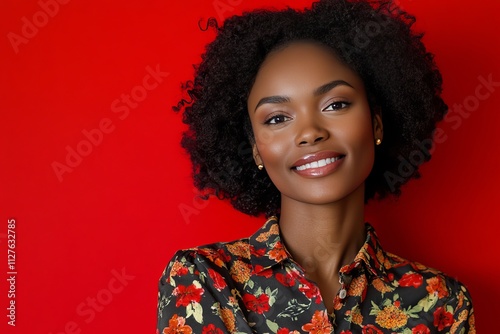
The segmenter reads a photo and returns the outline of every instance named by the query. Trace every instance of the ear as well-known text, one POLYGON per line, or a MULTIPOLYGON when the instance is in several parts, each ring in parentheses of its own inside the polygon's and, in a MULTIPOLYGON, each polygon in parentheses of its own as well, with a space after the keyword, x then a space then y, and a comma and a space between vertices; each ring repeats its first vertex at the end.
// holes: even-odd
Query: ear
POLYGON ((374 141, 378 139, 383 140, 383 127, 382 116, 380 112, 375 112, 373 118, 373 125, 374 141))
POLYGON ((254 143, 252 146, 253 157, 256 164, 256 165, 260 165, 263 164, 262 160, 261 158, 256 144, 254 143))

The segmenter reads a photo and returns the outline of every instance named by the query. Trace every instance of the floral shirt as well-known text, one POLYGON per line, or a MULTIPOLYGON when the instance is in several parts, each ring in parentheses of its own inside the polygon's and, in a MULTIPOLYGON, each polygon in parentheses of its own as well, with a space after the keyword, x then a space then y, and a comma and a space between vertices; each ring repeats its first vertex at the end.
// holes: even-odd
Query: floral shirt
POLYGON ((474 313, 469 293, 463 285, 440 272, 417 263, 410 262, 383 250, 372 227, 366 223, 367 237, 365 243, 351 264, 340 268, 341 288, 334 300, 334 311, 329 315, 316 284, 305 277, 304 269, 292 260, 281 241, 277 219, 273 217, 256 233, 249 238, 226 243, 218 243, 177 252, 165 270, 159 284, 157 333, 199 333, 203 334, 238 333, 336 333, 347 334, 356 333, 371 334, 394 333, 416 334, 445 333, 475 333, 474 313))

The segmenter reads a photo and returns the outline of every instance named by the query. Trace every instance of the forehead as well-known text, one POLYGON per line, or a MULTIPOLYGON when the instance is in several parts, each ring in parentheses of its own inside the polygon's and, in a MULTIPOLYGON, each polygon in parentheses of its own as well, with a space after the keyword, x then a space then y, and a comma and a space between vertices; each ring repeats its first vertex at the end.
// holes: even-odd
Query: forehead
POLYGON ((361 89, 363 85, 362 81, 357 74, 339 59, 331 48, 316 43, 315 42, 295 42, 272 52, 266 57, 259 70, 249 96, 249 105, 256 103, 255 100, 264 96, 277 95, 289 95, 300 90, 304 91, 308 90, 312 92, 316 88, 334 80, 343 80, 349 83, 355 88, 361 89))

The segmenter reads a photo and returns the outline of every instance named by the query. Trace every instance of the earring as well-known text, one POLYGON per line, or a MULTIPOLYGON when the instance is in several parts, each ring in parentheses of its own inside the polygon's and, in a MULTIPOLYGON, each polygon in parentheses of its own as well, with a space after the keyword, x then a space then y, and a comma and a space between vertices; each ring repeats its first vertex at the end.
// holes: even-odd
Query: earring
POLYGON ((382 142, 383 141, 379 138, 377 138, 375 143, 377 144, 375 145, 380 145, 382 142))
POLYGON ((258 164, 257 167, 260 171, 261 170, 264 168, 264 165, 262 164, 258 164))

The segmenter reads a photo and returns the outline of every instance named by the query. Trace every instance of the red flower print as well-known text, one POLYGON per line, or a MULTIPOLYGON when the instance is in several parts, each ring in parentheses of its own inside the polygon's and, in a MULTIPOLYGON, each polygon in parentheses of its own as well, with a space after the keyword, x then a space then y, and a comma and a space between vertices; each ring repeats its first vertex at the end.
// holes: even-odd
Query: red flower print
POLYGON ((327 315, 325 311, 315 311, 310 323, 308 323, 302 326, 302 330, 303 330, 311 334, 322 334, 331 333, 332 329, 333 329, 332 326, 329 321, 327 315))
POLYGON ((204 326, 202 330, 202 334, 223 334, 223 331, 215 326, 214 324, 211 324, 207 326, 204 326))
POLYGON ((349 330, 344 330, 339 334, 351 334, 353 333, 349 330))
POLYGON ((417 288, 422 285, 423 281, 423 276, 417 273, 405 273, 399 281, 399 286, 404 287, 409 287, 414 286, 412 287, 417 288))
POLYGON ((295 284, 295 278, 290 274, 283 275, 282 273, 277 273, 275 276, 275 277, 279 282, 285 286, 290 287, 294 286, 295 284))
POLYGON ((265 255, 267 249, 263 248, 256 250, 251 244, 250 249, 251 254, 257 257, 261 257, 265 255))
POLYGON ((163 329, 162 334, 190 334, 192 333, 192 329, 189 325, 185 325, 185 319, 184 317, 180 317, 179 318, 177 314, 174 314, 170 320, 169 318, 169 326, 163 329))
POLYGON ((247 309, 253 312, 255 312, 259 314, 263 314, 263 313, 268 311, 269 309, 269 297, 265 294, 264 293, 257 297, 251 294, 246 293, 243 297, 243 301, 247 309))
POLYGON ((290 332, 290 330, 286 328, 280 328, 279 330, 278 328, 277 334, 289 334, 290 332))
POLYGON ((278 329, 278 330, 276 334, 301 334, 298 331, 294 330, 292 331, 286 328, 282 328, 278 329))
POLYGON ((316 303, 320 303, 322 299, 318 298, 320 294, 318 287, 306 280, 302 280, 300 287, 299 285, 299 290, 304 293, 306 297, 310 299, 317 298, 316 303))
POLYGON ((231 259, 231 257, 222 249, 218 249, 217 251, 220 256, 224 262, 228 263, 231 259))
POLYGON ((214 286, 219 292, 224 289, 227 285, 224 279, 219 273, 212 269, 208 269, 208 272, 210 277, 214 282, 214 286))
POLYGON ((434 326, 439 330, 437 331, 442 331, 443 329, 452 325, 453 323, 453 315, 449 312, 447 312, 443 307, 439 307, 435 310, 434 315, 434 326))
POLYGON ((192 302, 200 302, 203 291, 202 287, 198 288, 194 283, 186 287, 182 285, 177 286, 172 293, 177 297, 176 303, 176 307, 183 306, 188 306, 192 302))
MULTIPOLYGON (((222 251, 218 251, 208 248, 199 248, 198 250, 198 254, 204 256, 219 267, 223 267, 225 264, 225 262, 228 262, 230 258, 222 251)), ((197 255, 192 255, 195 256, 197 255)))
POLYGON ((284 245, 280 242, 278 241, 271 250, 270 250, 268 254, 269 258, 278 262, 282 261, 283 259, 287 258, 287 256, 284 245))
POLYGON ((272 277, 273 273, 273 272, 272 268, 265 269, 260 265, 255 265, 254 267, 253 274, 257 275, 258 276, 262 276, 268 278, 272 277))
POLYGON ((430 330, 427 326, 423 324, 420 324, 416 326, 412 329, 412 334, 431 334, 430 330))
POLYGON ((362 334, 383 334, 383 332, 375 326, 371 324, 368 324, 362 328, 362 334))
POLYGON ((276 334, 301 334, 298 331, 294 330, 292 331, 286 328, 282 328, 278 329, 278 330, 276 334))

